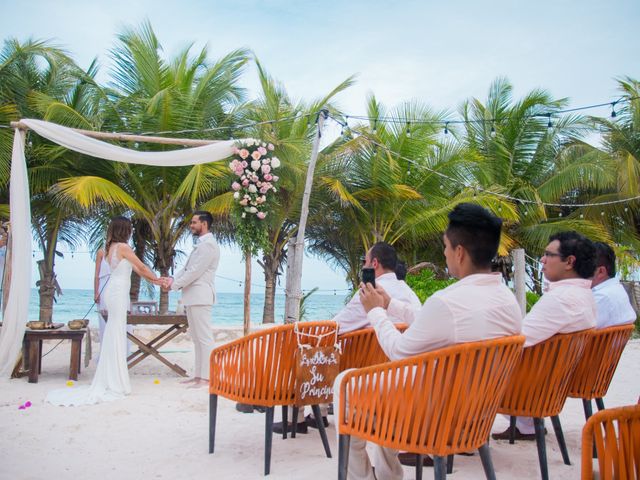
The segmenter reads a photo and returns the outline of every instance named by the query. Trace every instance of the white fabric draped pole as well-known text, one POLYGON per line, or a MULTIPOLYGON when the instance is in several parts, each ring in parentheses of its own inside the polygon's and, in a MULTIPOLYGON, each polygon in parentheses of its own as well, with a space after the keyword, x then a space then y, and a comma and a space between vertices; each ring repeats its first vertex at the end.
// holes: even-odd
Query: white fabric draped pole
MULTIPOLYGON (((12 247, 13 251, 11 267, 12 273, 11 286, 0 333, 0 379, 9 377, 14 367, 20 351, 28 317, 31 264, 31 220, 29 187, 24 150, 25 142, 25 131, 16 129, 13 146, 10 183, 10 218, 13 238, 12 247)), ((222 141, 204 146, 164 152, 139 152, 88 137, 69 128, 40 120, 26 119, 19 123, 53 142, 72 150, 91 156, 113 161, 158 166, 186 166, 214 162, 230 157, 235 141, 222 141)))

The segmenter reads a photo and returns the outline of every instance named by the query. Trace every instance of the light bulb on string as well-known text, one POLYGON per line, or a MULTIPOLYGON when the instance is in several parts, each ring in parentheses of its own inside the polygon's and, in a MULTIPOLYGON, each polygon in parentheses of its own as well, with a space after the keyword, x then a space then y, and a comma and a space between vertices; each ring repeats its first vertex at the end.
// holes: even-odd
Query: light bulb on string
POLYGON ((444 128, 444 133, 445 135, 449 133, 448 126, 449 122, 446 122, 444 128))
POLYGON ((377 133, 377 119, 375 119, 374 122, 373 130, 373 134, 376 135, 377 133))
POLYGON ((627 212, 628 212, 628 207, 625 207, 624 211, 627 212))
POLYGON ((580 219, 584 219, 584 214, 580 214, 580 219))
POLYGON ((410 126, 410 122, 407 122, 406 132, 406 136, 409 137, 411 136, 410 126))
POLYGON ((561 211, 559 214, 559 217, 563 217, 563 215, 561 211))
POLYGON ((547 114, 548 118, 548 121, 547 128, 550 129, 554 126, 553 125, 551 119, 551 114, 549 114, 551 113, 547 114))
POLYGON ((612 102, 611 105, 612 110, 611 111, 611 118, 616 118, 617 116, 617 114, 615 110, 615 106, 617 102, 612 102))
POLYGON ((494 123, 492 122, 490 133, 491 137, 494 138, 496 137, 496 131, 494 123))

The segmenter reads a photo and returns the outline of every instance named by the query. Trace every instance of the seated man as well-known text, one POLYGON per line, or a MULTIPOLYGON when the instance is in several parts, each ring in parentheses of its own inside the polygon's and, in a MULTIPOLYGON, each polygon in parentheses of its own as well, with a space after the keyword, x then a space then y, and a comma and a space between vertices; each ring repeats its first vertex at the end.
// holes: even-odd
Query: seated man
MULTIPOLYGON (((519 306, 512 292, 505 286, 499 273, 491 273, 491 263, 496 254, 500 240, 502 220, 478 205, 464 203, 455 207, 449 215, 449 225, 443 237, 445 247, 444 253, 449 273, 460 281, 432 295, 418 310, 389 297, 382 287, 362 286, 360 295, 369 320, 374 327, 381 347, 391 360, 396 360, 459 343, 478 341, 520 334, 522 318, 519 306), (397 330, 391 320, 392 316, 411 324, 403 334, 397 330)), ((364 440, 352 436, 349 454, 349 478, 374 480, 374 476, 364 440)), ((397 451, 374 445, 376 476, 381 479, 402 479, 403 473, 397 451)), ((338 392, 343 373, 336 380, 334 388, 334 405, 339 405, 338 392)))
MULTIPOLYGON (((536 345, 559 333, 570 333, 595 327, 596 307, 591 288, 591 280, 595 267, 595 247, 589 239, 574 231, 568 231, 552 235, 541 259, 543 275, 549 283, 545 293, 524 318, 522 332, 526 338, 525 347, 536 345)), ((519 417, 516 424, 516 439, 525 440, 535 440, 533 418, 519 417)), ((491 436, 495 439, 509 439, 509 428, 505 431, 491 436)))
MULTIPOLYGON (((363 268, 373 268, 376 284, 382 286, 391 298, 395 299, 399 302, 405 302, 414 308, 419 308, 421 304, 417 296, 411 289, 404 280, 398 280, 396 270, 398 262, 396 252, 393 246, 384 242, 378 242, 371 247, 365 256, 363 268)), ((367 318, 367 314, 361 303, 360 297, 357 291, 348 303, 333 319, 338 325, 340 334, 366 328, 371 326, 367 318)), ((300 409, 296 425, 296 433, 307 433, 309 426, 317 428, 316 421, 311 413, 305 419, 303 409, 300 409)), ((326 406, 321 405, 321 410, 325 426, 328 426, 326 406)), ((274 433, 282 433, 282 422, 274 423, 273 429, 274 433)), ((403 320, 391 317, 397 323, 403 320)), ((294 427, 290 424, 289 431, 294 427)))
POLYGON ((596 268, 592 279, 591 286, 597 309, 596 328, 603 328, 635 322, 637 315, 631 304, 629 297, 618 279, 616 278, 615 253, 610 246, 602 242, 595 242, 596 256, 596 268))

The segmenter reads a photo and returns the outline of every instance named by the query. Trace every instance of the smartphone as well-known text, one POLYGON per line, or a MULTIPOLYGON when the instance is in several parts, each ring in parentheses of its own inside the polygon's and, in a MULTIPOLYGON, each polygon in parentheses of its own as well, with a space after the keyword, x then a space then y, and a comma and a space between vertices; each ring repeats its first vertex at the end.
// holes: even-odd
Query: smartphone
POLYGON ((365 284, 370 283, 375 289, 375 272, 374 268, 362 268, 362 282, 365 284))

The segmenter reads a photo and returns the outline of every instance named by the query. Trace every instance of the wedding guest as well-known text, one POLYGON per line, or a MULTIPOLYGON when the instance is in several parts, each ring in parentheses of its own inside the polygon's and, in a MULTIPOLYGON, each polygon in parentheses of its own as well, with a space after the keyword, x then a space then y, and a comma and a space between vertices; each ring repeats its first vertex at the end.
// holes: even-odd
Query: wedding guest
MULTIPOLYGON (((596 264, 596 251, 592 241, 574 231, 564 231, 551 236, 541 259, 543 273, 549 284, 548 289, 525 317, 523 323, 522 334, 526 337, 525 348, 540 343, 556 334, 575 332, 595 327, 596 306, 591 289, 591 280, 596 264)), ((525 440, 535 440, 535 432, 532 418, 518 417, 516 424, 516 439, 525 440)), ((505 431, 491 435, 495 439, 509 439, 509 428, 505 431)))
POLYGON ((602 328, 630 323, 636 320, 636 313, 624 288, 616 277, 616 258, 614 250, 604 242, 595 242, 596 256, 596 266, 591 283, 591 287, 595 300, 597 309, 596 328, 602 328))
MULTIPOLYGON (((398 262, 396 250, 393 246, 385 242, 377 242, 366 253, 363 264, 363 268, 373 268, 376 285, 382 286, 390 297, 407 304, 414 308, 419 308, 421 304, 417 296, 405 282, 397 278, 396 271, 398 262)), ((339 333, 342 334, 371 326, 359 295, 357 291, 347 304, 332 320, 338 323, 339 333)), ((316 420, 311 413, 306 418, 301 408, 296 424, 296 433, 307 433, 308 427, 317 428, 316 420)), ((324 424, 328 426, 327 414, 329 406, 321 405, 321 411, 324 424)), ((282 422, 276 422, 273 428, 274 433, 283 433, 282 422)), ((392 321, 397 323, 402 322, 399 318, 391 316, 392 321)), ((289 425, 289 430, 293 430, 293 425, 289 425)))
MULTIPOLYGON (((369 321, 373 326, 382 349, 391 360, 396 360, 459 343, 471 342, 519 334, 521 329, 521 312, 514 295, 504 284, 500 274, 491 272, 492 259, 496 256, 500 240, 502 221, 487 210, 476 204, 464 203, 456 206, 449 215, 449 225, 443 236, 445 258, 449 273, 460 281, 434 294, 418 309, 390 297, 382 286, 361 285, 360 297, 369 321), (404 333, 398 332, 391 320, 392 316, 410 324, 404 333)), ((350 443, 348 479, 402 479, 403 472, 397 451, 376 445, 371 445, 376 471, 374 476, 365 441, 353 436, 350 443)), ((339 404, 339 387, 343 374, 339 374, 334 385, 334 406, 339 404)))

